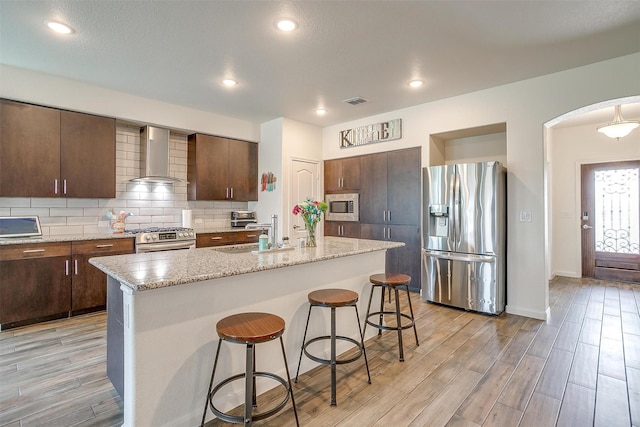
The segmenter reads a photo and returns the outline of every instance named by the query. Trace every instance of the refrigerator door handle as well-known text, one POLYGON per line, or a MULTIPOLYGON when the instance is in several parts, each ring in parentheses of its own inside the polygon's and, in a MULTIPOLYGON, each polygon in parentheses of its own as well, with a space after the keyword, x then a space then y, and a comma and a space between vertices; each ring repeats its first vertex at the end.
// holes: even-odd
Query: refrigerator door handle
POLYGON ((449 252, 436 252, 423 249, 423 255, 441 259, 450 260, 454 261, 477 262, 485 262, 492 263, 496 261, 496 257, 491 255, 487 255, 465 254, 449 252))
POLYGON ((456 167, 454 190, 453 199, 454 197, 454 218, 455 216, 454 225, 454 237, 453 235, 455 249, 459 249, 461 229, 460 195, 460 175, 456 167))

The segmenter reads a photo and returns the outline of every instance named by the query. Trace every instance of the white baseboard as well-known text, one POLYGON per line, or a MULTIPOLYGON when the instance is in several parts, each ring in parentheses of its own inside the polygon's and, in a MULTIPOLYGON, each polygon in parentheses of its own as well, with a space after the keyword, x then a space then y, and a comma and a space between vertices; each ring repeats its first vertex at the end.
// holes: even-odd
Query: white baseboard
POLYGON ((548 307, 544 312, 535 311, 528 309, 506 305, 506 313, 532 318, 540 320, 547 320, 548 314, 550 309, 548 307))
POLYGON ((559 276, 573 278, 580 278, 582 277, 581 273, 572 272, 566 271, 554 271, 556 272, 552 273, 552 278, 559 276))

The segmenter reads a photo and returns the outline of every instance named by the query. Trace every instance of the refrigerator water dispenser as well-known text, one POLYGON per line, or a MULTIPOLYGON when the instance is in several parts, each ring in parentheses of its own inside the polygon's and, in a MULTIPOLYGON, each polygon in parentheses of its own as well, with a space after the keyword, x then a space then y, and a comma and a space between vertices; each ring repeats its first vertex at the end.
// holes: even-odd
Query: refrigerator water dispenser
POLYGON ((449 220, 448 215, 448 205, 429 205, 430 221, 430 226, 429 228, 431 236, 442 237, 448 237, 448 224, 449 220))

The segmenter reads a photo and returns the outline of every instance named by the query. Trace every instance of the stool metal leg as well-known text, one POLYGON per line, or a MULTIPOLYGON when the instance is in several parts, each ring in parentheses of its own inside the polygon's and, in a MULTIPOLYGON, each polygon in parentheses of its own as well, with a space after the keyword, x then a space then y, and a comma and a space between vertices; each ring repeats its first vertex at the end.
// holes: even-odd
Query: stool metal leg
MULTIPOLYGON (((355 311, 358 324, 358 328, 360 333, 362 349, 365 361, 366 370, 367 370, 368 379, 368 383, 371 384, 371 380, 368 362, 364 342, 364 333, 363 333, 360 321, 359 316, 357 305, 357 304, 358 303, 354 304, 355 311)), ((365 325, 366 327, 366 322, 365 325)))
POLYGON ((399 359, 401 362, 404 361, 403 345, 402 336, 401 317, 400 306, 398 288, 394 288, 394 292, 396 311, 397 330, 398 334, 399 348, 399 359))
POLYGON ((302 357, 302 356, 304 349, 304 345, 306 341, 306 337, 308 329, 310 317, 311 309, 314 305, 310 305, 309 308, 308 315, 301 347, 299 360, 296 374, 295 381, 297 384, 302 357))
POLYGON ((254 344, 248 343, 246 347, 246 356, 245 379, 245 395, 244 418, 244 426, 252 426, 252 413, 254 394, 254 344))
POLYGON ((416 345, 419 346, 419 343, 417 331, 415 324, 415 319, 412 307, 411 299, 408 285, 406 285, 406 289, 408 301, 410 312, 411 318, 413 322, 413 325, 414 333, 416 341, 416 345))
POLYGON ((331 339, 330 337, 331 345, 331 401, 330 406, 336 406, 336 354, 336 316, 335 307, 331 307, 331 339))
MULTIPOLYGON (((386 286, 382 285, 381 288, 382 293, 381 294, 380 308, 379 325, 383 324, 384 301, 385 291, 386 286)), ((382 334, 382 330, 378 328, 378 333, 379 337, 382 334)), ((391 293, 389 289, 389 298, 390 300, 391 293)))
POLYGON ((214 364, 208 389, 202 420, 200 426, 203 427, 205 422, 206 415, 209 403, 212 386, 217 365, 221 346, 222 339, 219 339, 215 357, 214 364))
POLYGON ((252 369, 253 384, 252 405, 253 408, 257 408, 257 398, 256 377, 254 374, 256 370, 256 358, 255 356, 256 352, 255 345, 253 345, 253 371, 252 369))
POLYGON ((294 397, 292 382, 290 377, 288 365, 286 357, 285 349, 282 336, 279 337, 280 341, 283 357, 287 379, 289 387, 289 391, 296 421, 296 426, 300 427, 299 424, 298 415, 295 402, 294 397))
POLYGON ((370 292, 370 296, 368 304, 367 312, 365 317, 365 321, 362 334, 364 336, 366 333, 367 322, 369 318, 370 311, 373 295, 375 287, 376 286, 372 284, 371 290, 370 292))

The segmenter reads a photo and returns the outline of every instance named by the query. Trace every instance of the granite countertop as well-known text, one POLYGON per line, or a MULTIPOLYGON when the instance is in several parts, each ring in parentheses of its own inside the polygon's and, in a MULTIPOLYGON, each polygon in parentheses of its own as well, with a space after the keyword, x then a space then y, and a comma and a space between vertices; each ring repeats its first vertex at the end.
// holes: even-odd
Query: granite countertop
POLYGON ((135 236, 129 233, 113 234, 109 232, 104 233, 86 234, 74 234, 62 235, 48 236, 16 238, 0 238, 0 245, 2 245, 44 243, 63 242, 74 241, 97 240, 120 238, 132 238, 135 236))
MULTIPOLYGON (((260 254, 246 253, 226 253, 212 247, 189 250, 159 252, 91 258, 90 263, 135 291, 143 291, 172 286, 182 285, 190 283, 315 262, 365 253, 395 248, 404 246, 404 243, 396 242, 330 237, 319 238, 317 248, 295 248, 291 250, 260 254)), ((223 248, 253 247, 257 245, 236 245, 223 248)))
MULTIPOLYGON (((65 242, 72 241, 97 240, 119 238, 133 238, 134 234, 125 232, 120 234, 114 234, 109 231, 105 231, 104 233, 84 234, 69 234, 49 236, 14 238, 0 238, 0 245, 24 244, 41 243, 65 242)), ((195 229, 196 234, 201 233, 223 233, 245 231, 245 228, 234 228, 229 226, 229 227, 195 229)))

